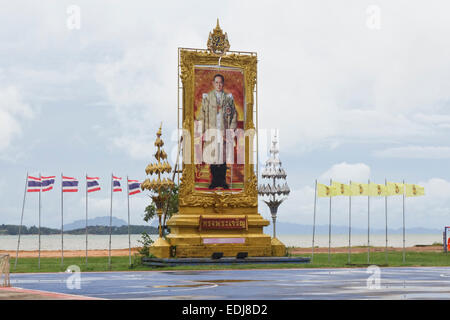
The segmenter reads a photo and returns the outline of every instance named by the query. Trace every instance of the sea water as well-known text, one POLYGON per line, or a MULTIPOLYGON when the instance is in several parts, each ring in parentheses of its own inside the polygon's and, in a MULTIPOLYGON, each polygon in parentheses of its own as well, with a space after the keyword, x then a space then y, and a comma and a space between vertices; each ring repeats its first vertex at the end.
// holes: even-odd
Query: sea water
MULTIPOLYGON (((405 239, 405 245, 408 247, 416 245, 430 245, 434 243, 443 243, 442 234, 406 234, 405 239)), ((287 246, 291 246, 307 248, 312 246, 312 235, 285 235, 281 234, 276 237, 287 246)), ((64 250, 85 250, 86 246, 86 239, 85 235, 76 235, 64 234, 64 250)), ((88 249, 93 250, 109 250, 109 235, 88 235, 88 249)), ((61 235, 41 235, 41 250, 61 250, 61 235)), ((38 250, 39 246, 39 242, 38 235, 21 235, 20 242, 20 249, 25 251, 38 250)), ((0 250, 17 250, 18 235, 0 235, 0 250)), ((128 235, 112 235, 111 240, 111 249, 125 249, 129 247, 128 235)), ((349 242, 348 235, 340 234, 331 234, 331 247, 347 247, 349 242)), ((388 246, 393 247, 403 247, 403 234, 393 234, 388 236, 388 246)), ((351 246, 366 246, 368 242, 368 235, 356 234, 351 237, 351 246)), ((369 239, 371 246, 385 246, 386 242, 386 238, 384 234, 372 234, 369 239)), ((328 235, 319 234, 315 236, 315 246, 322 247, 328 247, 329 240, 328 235)), ((143 245, 138 242, 141 238, 140 234, 130 234, 131 242, 131 247, 139 247, 143 245)), ((151 235, 152 240, 156 240, 157 235, 151 235)))

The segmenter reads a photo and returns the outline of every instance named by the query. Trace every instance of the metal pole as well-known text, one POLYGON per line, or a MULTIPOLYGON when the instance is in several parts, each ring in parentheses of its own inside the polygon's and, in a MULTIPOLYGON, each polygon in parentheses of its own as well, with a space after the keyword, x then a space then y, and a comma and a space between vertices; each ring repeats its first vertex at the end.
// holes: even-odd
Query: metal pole
POLYGON ((28 173, 27 171, 25 187, 24 193, 22 210, 20 224, 19 229, 18 242, 17 246, 15 262, 14 266, 14 270, 16 269, 18 257, 18 253, 20 244, 21 231, 23 223, 24 208, 25 206, 26 197, 28 181, 28 173))
POLYGON ((41 242, 41 229, 40 231, 41 223, 41 199, 42 181, 41 174, 39 174, 40 182, 41 180, 41 185, 39 191, 39 216, 38 237, 39 248, 38 253, 38 269, 40 269, 40 260, 41 242))
MULTIPOLYGON (((278 206, 275 207, 277 208, 271 208, 271 212, 273 221, 273 237, 275 240, 276 236, 276 226, 275 228, 276 222, 276 218, 278 206)), ((276 190, 276 184, 275 177, 273 177, 273 189, 276 190)), ((275 194, 273 194, 273 203, 275 203, 275 194)))
MULTIPOLYGON (((258 74, 256 73, 255 93, 255 108, 256 116, 255 114, 256 120, 256 177, 258 177, 259 173, 259 124, 258 105, 258 74)), ((257 55, 255 52, 255 54, 257 60, 257 55)))
MULTIPOLYGON (((348 256, 348 264, 352 263, 351 262, 351 194, 350 192, 349 201, 349 239, 348 256)), ((351 179, 349 182, 350 190, 351 188, 351 179)))
POLYGON ((315 228, 316 212, 317 194, 317 178, 315 181, 315 189, 314 206, 313 221, 313 225, 312 242, 312 251, 311 264, 313 261, 314 257, 314 253, 315 235, 315 228))
POLYGON ((404 179, 403 182, 403 186, 404 190, 403 195, 403 262, 404 264, 406 259, 405 254, 405 197, 406 187, 404 179))
MULTIPOLYGON (((178 48, 178 52, 177 56, 178 60, 177 65, 177 128, 178 130, 177 135, 177 139, 179 142, 180 138, 180 48, 178 48)), ((177 167, 178 161, 178 154, 177 157, 177 162, 175 163, 175 167, 177 167)), ((178 183, 179 185, 179 174, 178 177, 178 183)), ((181 131, 181 135, 183 135, 183 131, 181 131)), ((179 152, 179 148, 177 151, 179 152)), ((176 180, 171 180, 174 181, 176 180)))
POLYGON ((88 175, 86 173, 86 228, 85 232, 86 242, 86 259, 85 264, 86 262, 86 268, 88 265, 88 178, 87 180, 88 175))
POLYGON ((130 229, 130 210, 129 193, 129 188, 128 175, 127 178, 127 198, 128 216, 128 231, 129 249, 129 265, 131 265, 131 246, 130 229))
POLYGON ((273 237, 275 240, 276 236, 276 216, 272 216, 273 222, 273 237))
POLYGON ((110 211, 110 225, 109 242, 109 252, 108 265, 110 269, 111 267, 111 242, 112 224, 112 206, 113 188, 113 173, 111 176, 111 194, 110 211))
POLYGON ((63 266, 64 254, 64 249, 63 230, 63 207, 64 209, 63 200, 64 198, 63 193, 64 195, 63 188, 63 173, 61 173, 61 267, 63 266))
POLYGON ((367 259, 367 263, 370 264, 370 178, 368 181, 368 242, 367 246, 368 252, 367 259))
POLYGON ((385 255, 385 261, 387 265, 388 263, 388 221, 387 204, 387 179, 385 178, 386 193, 385 198, 385 230, 386 238, 385 255))
POLYGON ((447 227, 445 227, 443 235, 444 237, 443 239, 444 251, 446 254, 447 256, 448 252, 447 237, 447 227))
MULTIPOLYGON (((328 263, 330 263, 330 258, 331 240, 331 208, 332 198, 331 191, 330 192, 329 210, 329 238, 328 255, 328 263)), ((330 179, 330 189, 331 189, 332 181, 332 179, 330 179)))

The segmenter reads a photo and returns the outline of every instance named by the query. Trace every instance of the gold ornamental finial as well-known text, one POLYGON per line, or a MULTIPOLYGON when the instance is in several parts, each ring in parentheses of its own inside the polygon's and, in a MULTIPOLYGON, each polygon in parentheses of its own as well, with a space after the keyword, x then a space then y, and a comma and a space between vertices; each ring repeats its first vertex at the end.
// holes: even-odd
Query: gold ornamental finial
POLYGON ((157 133, 157 137, 159 138, 162 134, 162 121, 159 128, 159 129, 157 133))
POLYGON ((162 174, 171 172, 172 168, 167 161, 167 154, 161 147, 165 144, 161 138, 162 132, 162 122, 156 134, 157 137, 154 144, 158 148, 154 156, 158 163, 149 163, 145 170, 147 175, 158 175, 155 179, 151 180, 147 178, 141 185, 141 190, 148 190, 154 192, 154 195, 151 197, 156 206, 157 212, 159 219, 159 236, 162 237, 161 218, 163 212, 162 209, 164 204, 168 199, 169 195, 168 190, 174 187, 174 182, 168 178, 161 179, 162 174))
POLYGON ((211 33, 210 31, 207 44, 207 48, 212 52, 216 54, 224 54, 230 49, 230 45, 228 39, 227 33, 224 34, 222 29, 221 29, 219 24, 219 20, 217 17, 217 22, 216 27, 211 33))

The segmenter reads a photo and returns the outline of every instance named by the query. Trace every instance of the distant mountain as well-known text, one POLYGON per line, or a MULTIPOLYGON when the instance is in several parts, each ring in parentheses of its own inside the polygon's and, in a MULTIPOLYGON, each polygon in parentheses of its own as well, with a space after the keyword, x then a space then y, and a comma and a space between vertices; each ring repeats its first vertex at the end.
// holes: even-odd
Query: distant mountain
MULTIPOLYGON (((158 234, 158 228, 152 226, 136 225, 130 225, 130 234, 140 234, 144 232, 151 234, 158 234)), ((19 235, 19 225, 6 225, 2 224, 0 227, 0 235, 19 235)), ((110 226, 98 226, 88 226, 88 234, 107 235, 110 233, 110 226)), ((115 235, 120 234, 128 234, 128 225, 123 225, 119 227, 115 226, 111 227, 111 233, 115 235)), ((38 234, 38 227, 34 226, 28 227, 22 226, 21 230, 21 234, 25 235, 38 234)), ((42 235, 61 234, 61 229, 56 229, 41 227, 40 231, 42 235)), ((86 230, 85 227, 71 230, 65 230, 64 233, 67 234, 85 234, 86 230)))
MULTIPOLYGON (((110 222, 110 218, 109 216, 105 216, 103 217, 98 217, 90 219, 88 219, 88 227, 91 226, 108 226, 109 228, 110 222)), ((77 220, 73 222, 68 224, 64 224, 64 231, 68 231, 77 229, 81 229, 86 227, 86 220, 77 220)), ((112 226, 117 227, 123 226, 128 224, 127 221, 114 217, 112 217, 112 226)))
MULTIPOLYGON (((292 223, 282 222, 276 222, 276 234, 312 234, 313 225, 304 225, 292 223)), ((426 228, 416 227, 411 228, 406 228, 406 232, 410 234, 442 234, 443 230, 437 229, 426 228)), ((348 234, 348 226, 340 226, 332 225, 331 230, 333 234, 348 234)), ((328 234, 329 230, 328 225, 316 225, 315 232, 317 234, 328 234)), ((351 231, 353 235, 354 234, 367 234, 367 228, 352 227, 351 231)), ((402 228, 393 229, 388 227, 388 234, 399 234, 403 233, 402 228)), ((371 234, 385 234, 385 229, 379 229, 371 228, 370 231, 371 234)), ((272 232, 272 224, 265 228, 265 233, 272 232)))
MULTIPOLYGON (((136 225, 130 225, 130 234, 140 234, 144 232, 150 234, 158 234, 158 228, 150 226, 136 225)), ((88 226, 88 233, 91 234, 104 235, 108 235, 110 231, 110 226, 88 226)), ((128 234, 128 225, 123 225, 119 227, 113 226, 110 232, 115 235, 120 234, 128 234)), ((85 227, 80 229, 76 229, 66 232, 69 234, 85 234, 85 227)))

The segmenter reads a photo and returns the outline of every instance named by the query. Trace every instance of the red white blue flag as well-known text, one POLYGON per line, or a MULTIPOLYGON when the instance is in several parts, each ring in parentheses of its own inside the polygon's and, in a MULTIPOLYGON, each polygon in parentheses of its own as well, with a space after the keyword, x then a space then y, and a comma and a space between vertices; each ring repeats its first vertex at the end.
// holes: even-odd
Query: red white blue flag
POLYGON ((88 193, 97 191, 101 190, 101 188, 98 181, 99 181, 99 177, 88 177, 87 175, 86 180, 87 191, 88 193))
POLYGON ((41 178, 42 192, 44 192, 49 191, 53 189, 53 186, 55 182, 55 176, 50 176, 46 177, 42 176, 41 178))
POLYGON ((122 190, 120 182, 120 180, 123 178, 112 176, 113 180, 113 192, 122 192, 122 190))
POLYGON ((128 185, 129 195, 133 195, 141 192, 140 188, 140 184, 138 180, 128 180, 128 185))
POLYGON ((78 181, 76 178, 63 176, 62 179, 62 192, 78 192, 78 181))
POLYGON ((41 179, 42 178, 36 177, 28 176, 27 188, 27 192, 39 192, 41 189, 42 184, 41 179))

